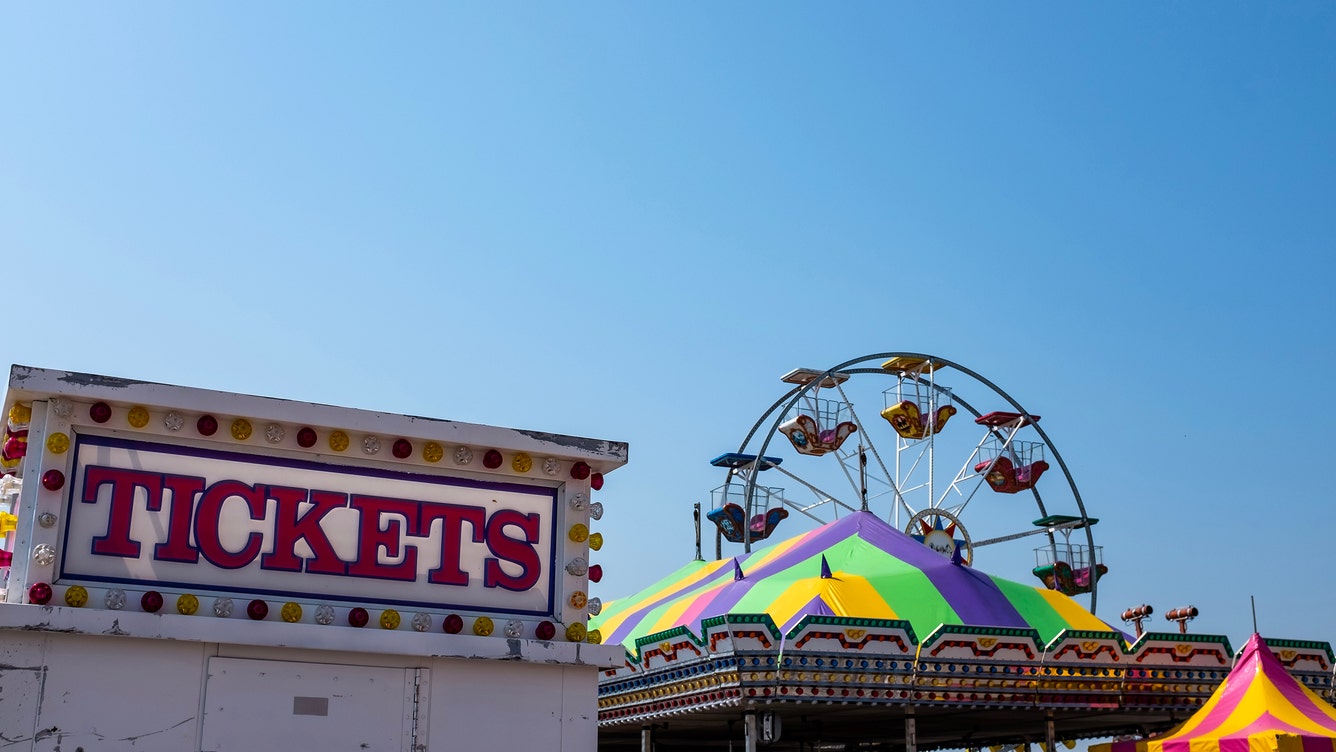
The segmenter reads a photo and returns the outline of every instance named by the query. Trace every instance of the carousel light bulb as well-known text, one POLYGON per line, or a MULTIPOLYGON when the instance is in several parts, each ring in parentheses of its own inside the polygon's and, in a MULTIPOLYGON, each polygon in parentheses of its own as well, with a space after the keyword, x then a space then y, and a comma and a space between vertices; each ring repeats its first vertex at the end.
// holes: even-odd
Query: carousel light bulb
POLYGON ((335 612, 333 607, 327 604, 322 604, 316 607, 314 614, 314 621, 320 625, 327 625, 332 624, 335 618, 335 612))
POLYGON ((448 634, 457 634, 463 630, 463 619, 456 614, 449 614, 443 619, 442 626, 443 631, 448 634))
POLYGON ((533 462, 531 456, 523 452, 519 452, 513 456, 511 465, 513 470, 517 473, 528 473, 532 468, 533 462))
POLYGON ((269 610, 267 603, 261 599, 253 599, 248 603, 246 611, 247 615, 250 619, 258 621, 263 620, 267 617, 269 610))
POLYGON ((104 402, 98 402, 90 406, 89 415, 92 420, 97 423, 105 423, 110 419, 112 411, 109 405, 104 402))
POLYGON ((601 565, 593 565, 589 567, 588 576, 589 580, 596 583, 601 581, 603 575, 603 571, 601 565))
POLYGON ((523 632, 523 624, 520 620, 511 619, 506 622, 504 629, 504 633, 506 637, 513 639, 519 638, 523 632))
POLYGON ((38 523, 41 527, 46 528, 54 527, 58 520, 58 517, 54 514, 50 512, 44 512, 38 516, 38 523))
POLYGON ((266 425, 265 434, 265 438, 268 443, 273 444, 279 444, 285 439, 286 433, 285 429, 280 425, 276 423, 270 423, 266 425))
POLYGON ((363 452, 368 455, 373 455, 378 453, 381 448, 381 442, 378 436, 368 435, 363 438, 362 445, 363 452))
POLYGON ((589 516, 595 521, 600 520, 604 512, 604 508, 602 502, 594 502, 589 505, 589 516))
POLYGON ((341 452, 347 450, 350 444, 350 438, 347 433, 341 430, 335 430, 329 434, 327 441, 329 447, 332 451, 341 452))
POLYGON ((280 610, 280 616, 283 621, 289 623, 295 623, 301 620, 303 613, 301 605, 295 602, 290 601, 285 603, 280 610))
POLYGON ((604 477, 602 473, 594 472, 590 477, 590 484, 592 489, 597 491, 602 489, 604 485, 604 477))
POLYGON ((588 565, 587 560, 583 557, 576 557, 568 562, 565 568, 568 574, 579 577, 587 575, 588 569, 588 565))
POLYGON ((28 593, 29 602, 38 605, 46 605, 50 600, 53 594, 51 586, 44 582, 38 582, 30 586, 28 593))
POLYGON ((543 471, 550 476, 555 476, 560 470, 560 461, 554 458, 544 458, 543 467, 543 471))
POLYGON ((585 542, 589 536, 588 527, 581 523, 577 523, 568 530, 568 537, 572 542, 579 543, 585 542))
POLYGON ((68 450, 70 444, 68 435, 61 432, 55 432, 48 436, 46 444, 47 450, 53 454, 62 454, 68 450))
POLYGON ((53 398, 50 402, 51 409, 56 416, 62 420, 67 419, 73 414, 73 404, 70 400, 63 398, 53 398))
POLYGON ((187 593, 178 596, 176 603, 176 609, 179 614, 188 616, 194 614, 198 611, 199 605, 198 597, 192 594, 187 593))
POLYGON ((503 461, 503 455, 497 450, 493 449, 489 449, 484 455, 483 463, 486 468, 491 469, 496 469, 500 467, 503 461))
POLYGON ((577 492, 571 496, 568 502, 571 510, 579 512, 588 508, 589 506, 587 498, 583 493, 577 492))
POLYGON ((158 591, 150 590, 142 594, 141 599, 141 609, 148 613, 155 613, 160 610, 164 602, 163 596, 158 591))
POLYGON ((219 597, 214 600, 212 609, 216 617, 224 618, 228 618, 233 614, 234 608, 234 603, 232 599, 227 597, 219 597))
POLYGON ((601 549, 604 541, 601 533, 594 533, 589 536, 588 544, 591 550, 597 551, 601 549))
POLYGON ((359 628, 365 627, 369 620, 369 615, 365 608, 359 607, 355 607, 349 611, 347 619, 349 624, 354 627, 359 628))
POLYGON ((602 608, 601 599, 596 597, 588 600, 587 605, 588 613, 592 616, 596 616, 600 614, 602 608))
POLYGON ((238 418, 231 423, 230 433, 235 440, 242 441, 249 439, 253 432, 253 428, 249 420, 242 418, 238 418))
POLYGON ((106 608, 110 610, 119 610, 125 607, 127 598, 124 590, 117 588, 112 588, 107 591, 104 596, 104 603, 106 608))
POLYGON ((577 622, 569 625, 566 630, 566 636, 568 641, 573 642, 583 642, 587 635, 586 627, 583 623, 577 622))
POLYGON ((432 618, 430 614, 425 612, 416 612, 412 618, 411 625, 416 632, 425 632, 430 630, 432 626, 432 618))
POLYGON ((602 644, 602 635, 600 630, 597 629, 587 630, 585 641, 591 644, 602 644))
POLYGON ((472 450, 468 447, 464 446, 460 446, 455 450, 454 457, 455 463, 459 465, 467 465, 471 463, 474 457, 472 450))
POLYGON ((217 431, 218 425, 217 419, 214 416, 206 414, 197 419, 196 426, 198 433, 204 436, 211 436, 217 431))
POLYGON ((473 627, 473 631, 475 635, 482 636, 489 636, 493 631, 494 627, 493 622, 489 617, 483 616, 476 618, 473 627))
POLYGON ((423 458, 426 462, 433 463, 439 462, 444 457, 444 450, 441 444, 434 442, 427 442, 423 447, 423 458))
POLYGON ((45 472, 42 476, 42 484, 45 489, 52 491, 56 491, 63 487, 65 480, 63 472, 57 469, 52 469, 45 472))
POLYGON ((571 466, 570 475, 573 479, 580 480, 584 480, 590 477, 591 470, 590 466, 586 463, 582 461, 578 461, 571 466))
POLYGON ((148 409, 142 406, 134 406, 127 412, 127 423, 133 427, 138 428, 143 428, 148 424, 150 417, 148 409))
POLYGON ((580 590, 576 590, 571 593, 568 599, 571 606, 576 609, 585 609, 589 601, 586 593, 580 590))
POLYGON ((305 448, 311 448, 316 442, 318 438, 316 431, 309 427, 302 427, 297 434, 297 442, 300 447, 305 448))
POLYGON ((51 545, 43 543, 36 546, 33 550, 32 559, 37 565, 45 567, 51 565, 57 556, 55 550, 51 545))
POLYGON ((403 438, 397 438, 392 445, 392 455, 398 459, 405 459, 412 455, 413 449, 411 442, 403 438))
POLYGON ((400 625, 401 621, 401 616, 395 609, 385 609, 381 614, 379 622, 382 629, 391 630, 397 629, 400 625))
POLYGON ((550 621, 540 621, 535 630, 535 635, 537 639, 546 641, 552 639, 555 635, 555 625, 550 621))
POLYGON ((77 608, 85 605, 88 601, 88 592, 85 587, 78 585, 72 585, 65 591, 64 598, 66 605, 77 608))
POLYGON ((175 432, 180 430, 184 427, 185 421, 183 417, 177 411, 170 411, 163 416, 163 425, 168 431, 175 432))

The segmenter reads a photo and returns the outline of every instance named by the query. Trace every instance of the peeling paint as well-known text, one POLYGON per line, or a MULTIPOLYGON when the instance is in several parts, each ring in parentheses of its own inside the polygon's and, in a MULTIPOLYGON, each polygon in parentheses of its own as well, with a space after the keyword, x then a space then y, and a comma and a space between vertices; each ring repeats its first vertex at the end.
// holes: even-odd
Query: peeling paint
POLYGON ((103 631, 101 634, 121 636, 130 635, 131 633, 122 629, 119 624, 119 618, 113 621, 112 626, 108 629, 103 631))
POLYGON ((578 450, 597 454, 610 455, 625 460, 628 453, 628 444, 624 442, 611 442, 606 440, 575 437, 545 432, 518 430, 517 433, 536 440, 578 450))
POLYGON ((91 386, 115 388, 127 388, 137 385, 155 385, 152 382, 73 372, 67 372, 58 379, 62 382, 78 386, 91 386))

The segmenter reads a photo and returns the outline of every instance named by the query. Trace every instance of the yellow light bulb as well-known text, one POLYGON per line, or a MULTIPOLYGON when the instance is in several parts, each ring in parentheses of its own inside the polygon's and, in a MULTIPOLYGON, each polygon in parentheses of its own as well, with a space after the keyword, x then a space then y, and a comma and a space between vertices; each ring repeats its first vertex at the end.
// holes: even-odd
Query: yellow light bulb
POLYGON ((46 444, 48 450, 54 454, 61 454, 68 450, 70 444, 69 437, 64 433, 60 432, 56 432, 48 436, 46 444))
POLYGON ((148 409, 142 406, 134 406, 127 414, 127 421, 132 427, 139 428, 143 428, 149 422, 150 416, 148 409))
POLYGON ((252 435, 253 429, 251 423, 242 417, 234 420, 231 426, 230 431, 233 438, 239 441, 247 440, 252 435))

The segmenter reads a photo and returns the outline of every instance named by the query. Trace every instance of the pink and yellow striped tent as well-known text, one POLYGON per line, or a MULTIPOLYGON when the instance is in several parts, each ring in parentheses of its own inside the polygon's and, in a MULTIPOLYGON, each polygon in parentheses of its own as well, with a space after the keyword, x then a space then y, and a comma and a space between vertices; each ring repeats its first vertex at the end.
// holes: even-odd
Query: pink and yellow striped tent
POLYGON ((1336 709, 1291 676, 1258 635, 1253 634, 1235 666, 1225 681, 1198 711, 1182 724, 1165 734, 1138 740, 1092 745, 1089 752, 1336 752, 1336 709))

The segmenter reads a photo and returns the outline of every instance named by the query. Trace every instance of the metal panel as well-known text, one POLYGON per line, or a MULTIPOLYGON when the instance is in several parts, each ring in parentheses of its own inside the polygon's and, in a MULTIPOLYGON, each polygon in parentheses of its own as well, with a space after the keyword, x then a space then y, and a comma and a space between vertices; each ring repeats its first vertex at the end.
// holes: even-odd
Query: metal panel
POLYGON ((207 752, 253 752, 258 749, 318 749, 324 752, 412 752, 417 669, 354 666, 214 657, 209 660, 201 749, 207 752))

